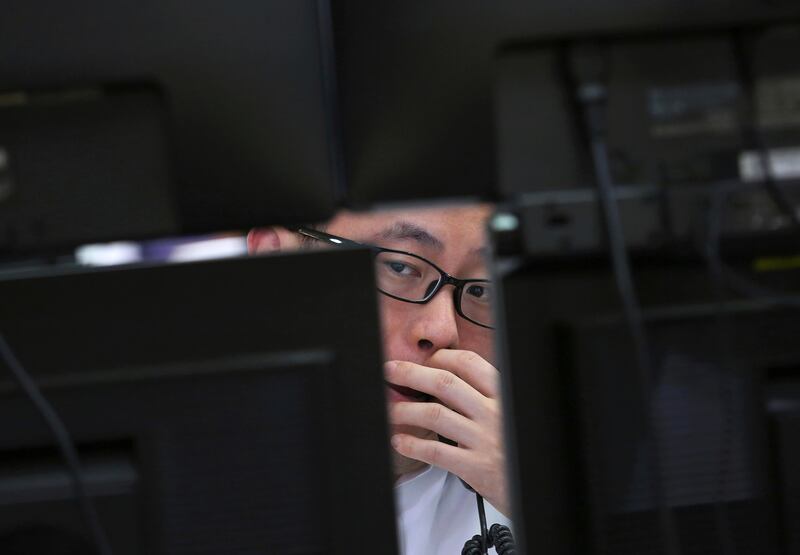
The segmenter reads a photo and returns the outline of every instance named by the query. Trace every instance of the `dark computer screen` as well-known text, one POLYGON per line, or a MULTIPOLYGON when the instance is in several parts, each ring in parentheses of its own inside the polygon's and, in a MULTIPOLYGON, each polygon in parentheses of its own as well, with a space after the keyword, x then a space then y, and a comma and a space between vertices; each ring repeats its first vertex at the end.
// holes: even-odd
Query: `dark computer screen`
POLYGON ((235 229, 271 222, 322 221, 332 214, 338 195, 328 92, 328 24, 326 3, 314 0, 213 2, 176 0, 127 3, 82 0, 68 4, 46 0, 5 1, 0 26, 0 254, 50 249, 91 242, 235 229))
MULTIPOLYGON (((395 553, 394 514, 378 324, 370 252, 341 251, 95 271, 78 270, 1 281, 0 326, 8 342, 62 418, 83 460, 85 488, 93 498, 115 554, 284 553, 351 553, 365 544, 379 546, 381 552, 395 553)), ((4 553, 49 553, 47 546, 88 542, 69 479, 44 421, 4 368, 0 380, 0 550, 4 553)))
MULTIPOLYGON (((506 323, 506 385, 510 409, 508 426, 519 485, 515 516, 526 553, 759 553, 792 554, 798 552, 797 455, 797 422, 800 417, 800 352, 796 338, 800 317, 796 307, 722 292, 703 265, 666 258, 639 261, 634 270, 649 344, 651 371, 645 380, 636 358, 634 344, 607 261, 602 257, 533 257, 503 277, 506 323)), ((757 273, 761 282, 796 295, 797 269, 757 273)))
MULTIPOLYGON (((496 140, 497 126, 505 123, 494 98, 499 70, 495 53, 513 42, 588 33, 695 28, 716 24, 754 23, 765 20, 780 21, 800 15, 796 4, 789 1, 763 2, 759 0, 709 0, 690 2, 655 0, 645 2, 564 0, 556 3, 503 0, 497 2, 437 0, 413 4, 398 1, 377 3, 366 0, 340 0, 333 3, 340 104, 349 198, 353 204, 448 197, 502 197, 510 192, 498 186, 506 166, 507 145, 496 140)), ((562 130, 552 125, 553 114, 551 110, 531 133, 554 133, 558 139, 562 130)), ((520 132, 511 148, 529 143, 531 132, 520 132)), ((526 116, 515 112, 509 116, 512 123, 526 116)), ((537 100, 536 91, 525 99, 537 100)), ((531 158, 541 153, 526 151, 531 158)), ((566 155, 559 150, 557 160, 566 155)))

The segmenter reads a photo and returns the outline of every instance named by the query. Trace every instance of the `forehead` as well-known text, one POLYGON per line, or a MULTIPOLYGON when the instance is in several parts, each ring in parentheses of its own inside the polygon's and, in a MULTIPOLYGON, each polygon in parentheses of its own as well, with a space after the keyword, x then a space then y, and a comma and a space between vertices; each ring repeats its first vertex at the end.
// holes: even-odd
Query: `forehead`
POLYGON ((492 210, 489 205, 477 205, 473 206, 444 207, 379 211, 360 213, 342 211, 327 226, 327 232, 362 241, 374 241, 397 235, 413 236, 415 232, 425 232, 440 243, 442 248, 449 250, 462 246, 479 247, 485 245, 485 223, 492 210), (397 233, 403 230, 407 233, 397 233))

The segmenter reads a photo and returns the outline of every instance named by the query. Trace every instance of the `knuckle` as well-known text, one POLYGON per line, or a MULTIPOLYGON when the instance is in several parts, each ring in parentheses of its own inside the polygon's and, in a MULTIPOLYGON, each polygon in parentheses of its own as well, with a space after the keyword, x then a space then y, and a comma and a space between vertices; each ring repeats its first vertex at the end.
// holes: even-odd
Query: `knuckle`
POLYGON ((448 371, 441 371, 436 378, 435 386, 438 393, 440 394, 449 392, 455 384, 455 375, 448 371))
POLYGON ((437 465, 440 463, 442 455, 441 448, 441 444, 438 442, 434 442, 431 446, 429 450, 429 454, 430 464, 437 465))
POLYGON ((427 417, 430 422, 434 424, 439 422, 442 418, 443 414, 442 415, 443 407, 438 403, 429 403, 426 409, 427 413, 427 417))

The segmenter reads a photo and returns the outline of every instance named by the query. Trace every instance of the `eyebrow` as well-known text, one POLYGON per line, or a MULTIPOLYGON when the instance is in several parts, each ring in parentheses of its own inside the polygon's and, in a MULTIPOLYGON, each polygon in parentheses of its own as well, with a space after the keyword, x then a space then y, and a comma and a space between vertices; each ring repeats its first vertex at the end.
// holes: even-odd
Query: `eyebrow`
POLYGON ((374 239, 387 240, 412 240, 424 246, 437 250, 441 250, 445 247, 441 240, 419 225, 405 221, 399 221, 374 235, 374 239))

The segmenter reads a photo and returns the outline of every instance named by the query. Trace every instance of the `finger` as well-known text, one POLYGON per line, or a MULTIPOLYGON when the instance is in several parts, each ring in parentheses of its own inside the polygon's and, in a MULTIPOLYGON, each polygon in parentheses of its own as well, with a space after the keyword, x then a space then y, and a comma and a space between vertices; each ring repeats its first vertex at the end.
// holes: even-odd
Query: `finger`
POLYGON ((385 378, 392 384, 409 387, 437 398, 449 407, 469 418, 476 418, 482 416, 485 411, 483 404, 487 402, 486 398, 475 389, 450 371, 427 367, 406 361, 390 361, 385 364, 385 378))
POLYGON ((494 399, 499 398, 499 373, 494 366, 474 352, 465 350, 441 349, 428 360, 428 365, 450 371, 472 386, 485 396, 494 399))
POLYGON ((394 434, 391 439, 391 443, 394 449, 403 456, 429 464, 446 470, 458 476, 463 476, 469 472, 471 452, 462 448, 446 444, 440 441, 423 439, 407 434, 394 434))
POLYGON ((432 402, 427 403, 411 402, 396 402, 390 409, 390 416, 393 424, 405 424, 433 431, 454 441, 464 447, 473 447, 478 443, 480 436, 480 429, 477 424, 461 415, 438 403, 432 402))

